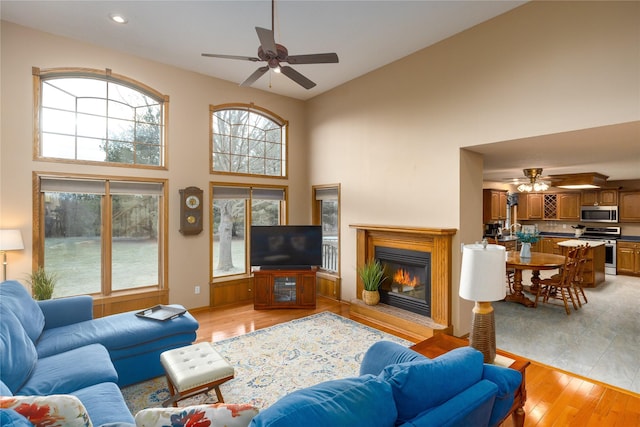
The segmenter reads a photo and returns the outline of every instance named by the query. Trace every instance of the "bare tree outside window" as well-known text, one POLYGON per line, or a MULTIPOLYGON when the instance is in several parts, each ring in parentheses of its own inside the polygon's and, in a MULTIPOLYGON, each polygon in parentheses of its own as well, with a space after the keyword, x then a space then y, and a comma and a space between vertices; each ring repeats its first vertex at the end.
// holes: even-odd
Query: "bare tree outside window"
POLYGON ((217 109, 212 106, 211 117, 212 126, 211 133, 211 144, 212 166, 213 172, 244 174, 261 176, 282 177, 286 176, 286 122, 271 118, 268 114, 257 110, 253 107, 228 107, 217 109))

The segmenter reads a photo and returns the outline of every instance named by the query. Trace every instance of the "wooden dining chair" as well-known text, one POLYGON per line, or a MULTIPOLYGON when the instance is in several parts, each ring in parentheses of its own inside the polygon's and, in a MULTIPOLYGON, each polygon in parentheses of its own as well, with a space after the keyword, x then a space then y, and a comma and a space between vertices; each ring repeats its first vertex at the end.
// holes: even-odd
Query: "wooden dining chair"
POLYGON ((579 309, 574 298, 573 287, 573 283, 578 265, 576 256, 579 248, 574 248, 569 251, 565 257, 565 261, 561 269, 560 273, 549 278, 540 280, 538 289, 536 294, 535 305, 536 306, 541 296, 543 302, 546 303, 552 298, 562 300, 566 311, 567 315, 571 314, 570 308, 568 303, 569 299, 575 310, 579 309))
MULTIPOLYGON (((589 242, 576 248, 575 257, 574 259, 577 265, 572 284, 572 290, 575 296, 575 300, 580 308, 582 307, 582 302, 580 296, 581 295, 585 305, 588 301, 583 288, 584 276, 584 271, 586 266, 588 254, 590 249, 589 242)), ((555 280, 560 280, 561 273, 558 273, 550 277, 555 280)))
POLYGON ((588 254, 590 249, 588 242, 587 244, 578 248, 578 252, 576 256, 577 260, 577 265, 575 274, 572 282, 572 286, 576 299, 580 308, 582 304, 580 296, 581 295, 585 305, 588 301, 586 295, 583 288, 584 276, 584 271, 586 266, 588 254))

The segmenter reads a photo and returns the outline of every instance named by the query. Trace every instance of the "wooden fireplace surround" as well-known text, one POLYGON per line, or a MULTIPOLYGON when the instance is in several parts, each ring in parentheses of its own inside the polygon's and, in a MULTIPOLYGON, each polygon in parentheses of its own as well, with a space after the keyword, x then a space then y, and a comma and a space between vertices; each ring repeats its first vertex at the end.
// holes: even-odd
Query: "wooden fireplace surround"
MULTIPOLYGON (((413 227, 354 224, 349 227, 357 229, 357 268, 359 269, 369 260, 375 257, 375 246, 414 250, 431 253, 431 319, 439 326, 433 333, 452 331, 452 239, 456 233, 457 229, 438 229, 413 227)), ((361 300, 363 284, 358 276, 357 281, 356 297, 361 300)))

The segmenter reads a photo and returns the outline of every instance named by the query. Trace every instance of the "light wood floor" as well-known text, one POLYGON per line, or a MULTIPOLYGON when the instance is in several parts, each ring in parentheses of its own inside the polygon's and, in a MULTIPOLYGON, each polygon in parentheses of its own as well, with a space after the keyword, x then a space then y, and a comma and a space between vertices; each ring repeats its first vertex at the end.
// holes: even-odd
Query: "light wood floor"
MULTIPOLYGON (((640 426, 640 395, 575 376, 532 361, 526 372, 527 394, 525 426, 554 426, 599 427, 611 426, 622 427, 640 426)), ((244 334, 256 330, 323 311, 330 311, 350 319, 349 305, 319 296, 316 310, 297 309, 253 310, 253 304, 238 305, 224 308, 196 310, 192 312, 200 324, 197 341, 216 341, 244 334)), ((409 340, 411 338, 357 319, 353 319, 409 340)), ((510 419, 504 423, 502 427, 512 427, 512 423, 510 419)))

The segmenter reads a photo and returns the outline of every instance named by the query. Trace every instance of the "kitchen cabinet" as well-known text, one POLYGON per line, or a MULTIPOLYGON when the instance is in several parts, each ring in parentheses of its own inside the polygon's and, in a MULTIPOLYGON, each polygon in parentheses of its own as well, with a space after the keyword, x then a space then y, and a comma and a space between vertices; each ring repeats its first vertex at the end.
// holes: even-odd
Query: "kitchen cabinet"
POLYGON ((528 210, 528 193, 518 193, 518 198, 517 211, 516 220, 525 220, 529 219, 528 210))
POLYGON ((618 189, 602 189, 600 190, 584 190, 581 195, 581 206, 616 206, 618 203, 618 189))
POLYGON ((640 276, 640 242, 635 242, 617 241, 617 250, 616 254, 617 258, 616 263, 616 270, 618 274, 640 276))
POLYGON ((506 219, 507 213, 507 191, 502 190, 484 189, 483 192, 483 223, 490 223, 506 219))
POLYGON ((526 195, 526 214, 518 215, 518 219, 537 220, 549 220, 580 221, 581 194, 577 192, 561 192, 559 193, 530 193, 526 195))
POLYGON ((619 222, 640 222, 640 190, 634 191, 619 191, 619 222))
POLYGON ((568 239, 562 238, 544 237, 539 241, 540 247, 539 247, 541 252, 551 254, 562 255, 562 248, 557 244, 568 239))
POLYGON ((517 220, 534 220, 543 218, 543 200, 542 193, 519 193, 518 197, 517 220))
POLYGON ((557 193, 557 219, 561 220, 580 221, 580 199, 580 193, 574 192, 576 193, 557 193))
POLYGON ((260 270, 254 272, 254 309, 283 308, 316 308, 316 270, 307 269, 305 270, 260 270))
POLYGON ((534 194, 527 194, 527 211, 528 219, 543 219, 543 198, 541 193, 536 193, 534 194))

